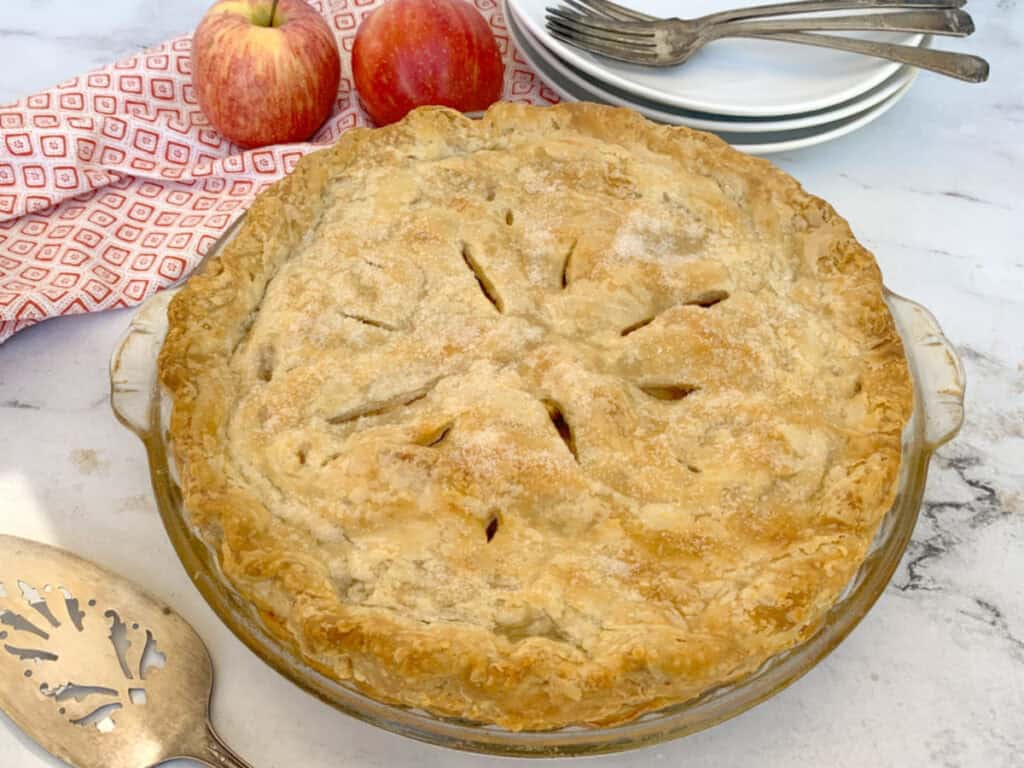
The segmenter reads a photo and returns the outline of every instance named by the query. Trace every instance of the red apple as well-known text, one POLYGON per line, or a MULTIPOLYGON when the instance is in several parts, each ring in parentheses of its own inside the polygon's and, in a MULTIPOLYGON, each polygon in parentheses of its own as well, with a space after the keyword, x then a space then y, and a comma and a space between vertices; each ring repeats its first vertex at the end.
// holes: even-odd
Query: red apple
POLYGON ((413 108, 426 105, 444 105, 464 112, 484 110, 502 96, 504 69, 496 41, 487 22, 471 3, 461 0, 391 0, 367 16, 357 32, 352 57, 354 81, 365 108, 376 123, 381 125, 399 120, 413 108))
POLYGON ((193 81, 200 108, 216 129, 232 141, 246 148, 306 140, 321 126, 330 113, 337 95, 340 76, 340 59, 336 39, 322 16, 302 0, 222 0, 211 7, 195 32, 192 51, 193 81))

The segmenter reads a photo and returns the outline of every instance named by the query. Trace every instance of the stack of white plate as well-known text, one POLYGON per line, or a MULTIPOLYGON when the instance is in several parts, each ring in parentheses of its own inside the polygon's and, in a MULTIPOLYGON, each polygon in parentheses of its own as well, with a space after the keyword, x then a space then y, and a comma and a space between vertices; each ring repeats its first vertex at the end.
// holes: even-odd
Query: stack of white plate
MULTIPOLYGON (((502 0, 509 33, 525 59, 564 101, 591 101, 629 107, 656 121, 687 126, 716 133, 737 148, 752 154, 765 154, 816 145, 845 135, 879 118, 908 92, 918 70, 887 61, 814 47, 752 39, 728 39, 711 43, 683 65, 669 68, 649 68, 622 63, 588 53, 554 39, 545 28, 545 6, 558 4, 558 0, 502 0)), ((743 5, 743 0, 616 0, 635 9, 663 18, 681 14, 694 17, 743 5)), ((863 33, 857 37, 906 45, 927 46, 931 40, 923 35, 896 33, 863 33)), ((747 0, 748 5, 760 4, 766 0, 747 0)))

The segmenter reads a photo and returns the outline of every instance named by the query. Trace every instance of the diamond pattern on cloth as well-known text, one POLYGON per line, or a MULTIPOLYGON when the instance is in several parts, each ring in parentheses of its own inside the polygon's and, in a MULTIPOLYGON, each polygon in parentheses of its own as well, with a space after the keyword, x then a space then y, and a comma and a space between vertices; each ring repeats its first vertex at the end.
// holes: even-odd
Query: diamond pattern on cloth
MULTIPOLYGON (((372 124, 358 102, 351 73, 350 54, 359 22, 385 0, 323 0, 311 2, 335 30, 342 56, 342 76, 333 113, 310 142, 243 150, 219 136, 199 110, 191 82, 191 37, 184 36, 0 108, 0 343, 23 328, 50 317, 131 306, 186 276, 208 249, 261 191, 293 169, 303 154, 332 143, 348 128, 372 124)), ((496 36, 506 66, 504 99, 535 104, 556 104, 559 98, 533 71, 511 41, 497 0, 473 0, 496 36)))

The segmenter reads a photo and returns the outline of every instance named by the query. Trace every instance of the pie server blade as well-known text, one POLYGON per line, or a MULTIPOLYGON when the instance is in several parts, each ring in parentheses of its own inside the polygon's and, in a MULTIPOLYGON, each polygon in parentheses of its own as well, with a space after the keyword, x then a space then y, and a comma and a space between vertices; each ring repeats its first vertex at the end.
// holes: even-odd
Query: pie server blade
POLYGON ((249 768, 248 764, 229 749, 215 733, 208 719, 213 682, 213 666, 202 640, 181 616, 125 579, 61 549, 15 537, 0 535, 0 707, 24 732, 55 757, 76 768, 146 768, 173 758, 189 758, 216 768, 249 768))

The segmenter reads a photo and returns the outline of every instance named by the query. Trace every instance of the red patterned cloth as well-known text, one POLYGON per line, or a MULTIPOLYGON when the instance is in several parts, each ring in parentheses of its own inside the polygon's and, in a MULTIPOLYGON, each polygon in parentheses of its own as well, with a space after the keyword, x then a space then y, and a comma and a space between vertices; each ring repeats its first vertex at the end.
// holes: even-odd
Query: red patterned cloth
MULTIPOLYGON (((349 57, 359 21, 385 0, 323 0, 313 2, 336 31, 342 55, 342 77, 334 113, 311 142, 245 151, 221 138, 198 110, 191 83, 189 36, 178 38, 102 69, 0 108, 0 343, 17 331, 49 317, 130 306, 188 274, 215 240, 263 189, 292 169, 303 154, 334 141, 350 127, 370 124, 355 95, 349 57)), ((495 32, 506 66, 505 99, 540 104, 557 103, 558 96, 543 84, 512 45, 497 0, 473 0, 495 32)))

